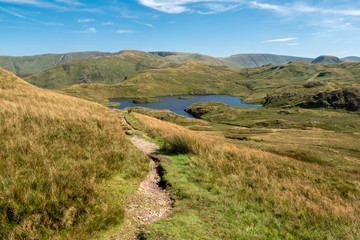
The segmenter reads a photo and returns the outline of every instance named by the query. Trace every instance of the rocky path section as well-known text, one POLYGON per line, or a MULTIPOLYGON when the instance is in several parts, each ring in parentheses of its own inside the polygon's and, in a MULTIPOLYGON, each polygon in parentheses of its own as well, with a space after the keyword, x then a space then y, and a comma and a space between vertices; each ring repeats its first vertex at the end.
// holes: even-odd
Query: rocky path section
MULTIPOLYGON (((124 226, 118 230, 119 234, 114 235, 109 238, 114 240, 143 239, 143 232, 148 225, 168 215, 172 212, 172 206, 173 202, 171 199, 169 194, 161 187, 162 180, 161 176, 162 172, 159 166, 159 162, 163 161, 168 164, 168 160, 158 156, 154 153, 159 150, 159 146, 154 143, 152 143, 141 138, 137 135, 130 138, 131 142, 148 156, 150 160, 149 167, 149 172, 146 178, 140 185, 135 194, 133 195, 131 203, 126 208, 126 217, 124 226)), ((131 128, 124 118, 124 122, 131 128)))

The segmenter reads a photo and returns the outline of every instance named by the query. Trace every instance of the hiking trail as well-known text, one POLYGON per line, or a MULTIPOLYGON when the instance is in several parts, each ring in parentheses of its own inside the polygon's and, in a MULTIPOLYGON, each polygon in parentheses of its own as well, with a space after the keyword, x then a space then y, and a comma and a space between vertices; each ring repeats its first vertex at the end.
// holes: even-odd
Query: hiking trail
MULTIPOLYGON (((119 229, 118 234, 112 236, 108 239, 115 240, 142 239, 146 226, 165 217, 171 213, 173 202, 164 188, 162 177, 163 172, 161 168, 158 163, 162 161, 169 165, 170 160, 156 155, 156 152, 161 148, 154 143, 148 141, 141 138, 136 134, 133 136, 129 136, 131 143, 149 157, 149 172, 145 180, 141 182, 137 191, 133 194, 131 203, 126 206, 126 213, 124 226, 119 229)), ((122 116, 123 125, 130 129, 134 130, 126 120, 124 116, 122 116)))

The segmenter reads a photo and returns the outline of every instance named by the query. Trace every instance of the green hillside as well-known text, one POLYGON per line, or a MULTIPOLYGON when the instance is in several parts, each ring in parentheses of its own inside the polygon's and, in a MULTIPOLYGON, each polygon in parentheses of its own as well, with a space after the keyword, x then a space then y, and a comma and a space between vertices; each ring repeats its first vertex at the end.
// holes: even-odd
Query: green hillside
POLYGON ((360 57, 354 56, 348 56, 350 57, 341 58, 342 61, 345 62, 360 62, 360 57))
POLYGON ((134 74, 120 83, 116 84, 83 84, 75 85, 61 89, 61 91, 74 96, 92 100, 105 100, 110 98, 129 97, 145 97, 171 95, 192 94, 214 94, 245 95, 250 93, 249 89, 245 86, 237 82, 236 79, 240 79, 244 74, 239 69, 232 69, 226 66, 208 65, 197 62, 187 62, 179 64, 177 67, 142 71, 134 74))
POLYGON ((196 61, 207 64, 224 65, 225 65, 220 59, 213 57, 201 54, 191 53, 171 52, 149 52, 152 54, 158 55, 167 59, 178 62, 195 61, 196 61))
POLYGON ((139 51, 124 51, 112 54, 107 56, 82 60, 74 61, 26 78, 25 80, 39 87, 51 89, 56 89, 82 83, 93 83, 114 84, 122 81, 137 71, 149 69, 169 67, 175 65, 175 64, 160 57, 155 55, 139 51))
MULTIPOLYGON (((306 68, 296 68, 297 71, 295 76, 291 79, 292 83, 288 85, 284 84, 280 85, 275 89, 268 92, 266 97, 263 94, 265 101, 265 105, 270 106, 285 106, 290 107, 299 106, 305 108, 325 108, 346 109, 352 111, 356 111, 360 109, 360 63, 351 63, 333 64, 323 63, 321 64, 313 64, 306 68)), ((290 70, 293 64, 288 64, 283 68, 290 70)), ((275 74, 279 76, 279 69, 275 74)))
POLYGON ((220 58, 221 61, 225 64, 231 67, 240 69, 243 68, 252 68, 261 66, 269 64, 277 65, 281 65, 286 64, 293 61, 297 61, 310 62, 314 59, 308 58, 307 58, 287 56, 268 54, 239 54, 224 58, 220 58))
POLYGON ((30 56, 16 57, 4 56, 0 56, 0 66, 6 70, 10 71, 21 77, 24 77, 33 74, 41 72, 60 65, 71 61, 96 57, 101 56, 105 56, 111 53, 97 52, 93 52, 78 52, 62 54, 49 54, 30 56))
POLYGON ((252 68, 261 66, 269 64, 278 65, 282 65, 294 61, 299 61, 310 62, 314 60, 310 58, 295 57, 291 56, 286 56, 270 54, 239 54, 224 58, 217 58, 200 54, 187 53, 171 52, 150 52, 163 57, 169 59, 180 62, 189 61, 198 61, 207 64, 227 65, 227 66, 240 69, 245 68, 252 68))
POLYGON ((127 139, 121 126, 121 119, 118 113, 98 104, 37 88, 18 78, 13 74, 0 69, 0 206, 0 239, 88 239, 95 233, 123 221, 127 202, 131 193, 137 188, 140 181, 147 173, 148 161, 127 139))
POLYGON ((335 56, 330 56, 322 55, 324 56, 320 56, 313 60, 312 63, 342 63, 343 61, 337 57, 335 56))

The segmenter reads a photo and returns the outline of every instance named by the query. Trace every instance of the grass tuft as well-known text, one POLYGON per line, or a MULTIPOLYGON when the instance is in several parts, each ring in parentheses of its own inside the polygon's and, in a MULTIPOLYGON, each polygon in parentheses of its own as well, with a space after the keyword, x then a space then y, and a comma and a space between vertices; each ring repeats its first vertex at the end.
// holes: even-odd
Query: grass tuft
POLYGON ((181 136, 176 135, 169 137, 165 138, 164 145, 163 144, 162 150, 168 152, 168 153, 181 154, 195 153, 195 142, 191 141, 191 139, 184 137, 186 136, 181 136))

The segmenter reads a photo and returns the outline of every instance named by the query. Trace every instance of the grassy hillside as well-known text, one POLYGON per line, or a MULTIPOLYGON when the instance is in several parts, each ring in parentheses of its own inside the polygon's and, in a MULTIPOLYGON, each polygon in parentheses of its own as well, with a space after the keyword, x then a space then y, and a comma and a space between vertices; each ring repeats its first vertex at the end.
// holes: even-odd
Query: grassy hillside
POLYGON ((225 65, 220 59, 213 57, 201 54, 191 53, 171 52, 149 52, 156 55, 158 55, 167 59, 178 62, 195 61, 200 62, 206 64, 225 65))
MULTIPOLYGON (((284 96, 289 96, 296 94, 295 98, 301 101, 306 96, 322 91, 342 90, 348 88, 359 89, 360 69, 359 63, 328 64, 326 63, 313 64, 301 62, 294 62, 280 66, 273 66, 271 65, 249 70, 246 78, 238 81, 239 83, 244 84, 253 92, 244 99, 245 102, 260 102, 265 103, 266 99, 267 98, 277 94, 284 96)), ((283 106, 288 105, 285 100, 278 104, 283 106)))
POLYGON ((354 56, 348 56, 350 57, 341 58, 342 61, 345 62, 360 62, 360 57, 354 56))
POLYGON ((225 64, 230 67, 242 69, 240 68, 251 68, 258 67, 269 64, 277 65, 281 65, 286 64, 293 61, 297 61, 310 62, 314 59, 308 58, 286 56, 270 54, 239 54, 224 58, 220 58, 221 61, 225 64))
POLYGON ((73 52, 75 53, 57 54, 49 54, 30 56, 16 57, 4 56, 0 56, 0 66, 6 70, 10 71, 21 77, 23 77, 41 72, 60 65, 71 61, 96 57, 101 56, 105 56, 109 54, 104 52, 73 52))
POLYGON ((135 72, 142 70, 167 67, 171 67, 174 63, 168 61, 158 56, 143 52, 137 51, 123 51, 108 56, 71 62, 38 74, 26 78, 25 80, 39 87, 51 89, 56 89, 82 83, 97 83, 112 84, 121 82, 135 72))
POLYGON ((227 124, 231 126, 239 126, 247 128, 275 128, 284 129, 299 128, 301 129, 314 127, 326 130, 354 132, 360 132, 360 116, 357 112, 335 111, 331 109, 324 109, 318 110, 312 109, 290 108, 275 108, 271 107, 253 108, 241 108, 239 107, 226 105, 222 103, 198 103, 190 106, 185 110, 195 117, 203 119, 213 123, 227 124))
POLYGON ((138 184, 148 171, 148 161, 130 144, 122 130, 120 118, 117 112, 94 103, 62 95, 35 87, 18 78, 13 74, 0 69, 0 232, 0 239, 89 239, 92 234, 122 221, 124 214, 124 207, 128 200, 129 195, 137 188, 138 184))
POLYGON ((197 61, 206 64, 226 65, 230 67, 239 69, 259 67, 267 64, 280 65, 286 64, 292 61, 299 61, 310 62, 314 59, 308 58, 296 57, 290 56, 286 56, 270 54, 239 54, 224 58, 217 58, 205 55, 199 54, 190 53, 170 52, 150 52, 165 58, 179 62, 192 61, 197 61))
MULTIPOLYGON (((314 64, 309 67, 303 68, 293 68, 295 75, 289 85, 278 86, 277 88, 272 90, 265 98, 265 104, 271 106, 286 106, 290 107, 295 106, 299 106, 307 108, 340 108, 354 111, 359 110, 360 106, 360 67, 359 63, 345 63, 341 64, 314 64)), ((291 64, 284 66, 284 69, 292 70, 291 64)))
POLYGON ((324 56, 320 56, 313 60, 312 63, 342 63, 343 61, 337 57, 335 56, 330 56, 322 55, 324 56))
MULTIPOLYGON (((263 128, 245 128, 215 123, 212 128, 203 128, 199 132, 190 131, 182 127, 132 112, 132 117, 136 119, 145 132, 157 136, 159 140, 164 142, 163 154, 173 161, 170 165, 162 164, 166 172, 164 176, 171 194, 175 201, 173 214, 149 226, 145 231, 145 239, 325 239, 358 239, 360 235, 360 224, 359 151, 359 134, 318 129, 313 127, 305 129, 298 128, 288 129, 275 128, 271 126, 263 128)), ((238 108, 234 115, 240 114, 241 118, 247 118, 247 109, 238 108)), ((229 115, 230 110, 225 108, 225 113, 229 115)), ((286 115, 278 114, 279 119, 286 115)), ((262 111, 253 109, 250 111, 262 111)))
POLYGON ((241 74, 240 70, 229 68, 225 66, 206 65, 198 62, 186 62, 180 64, 175 68, 156 69, 138 72, 122 82, 118 84, 111 85, 101 84, 87 84, 75 85, 60 90, 66 93, 83 98, 90 99, 102 99, 122 97, 145 97, 154 96, 190 94, 248 94, 249 90, 245 86, 237 84, 236 80, 241 74))

